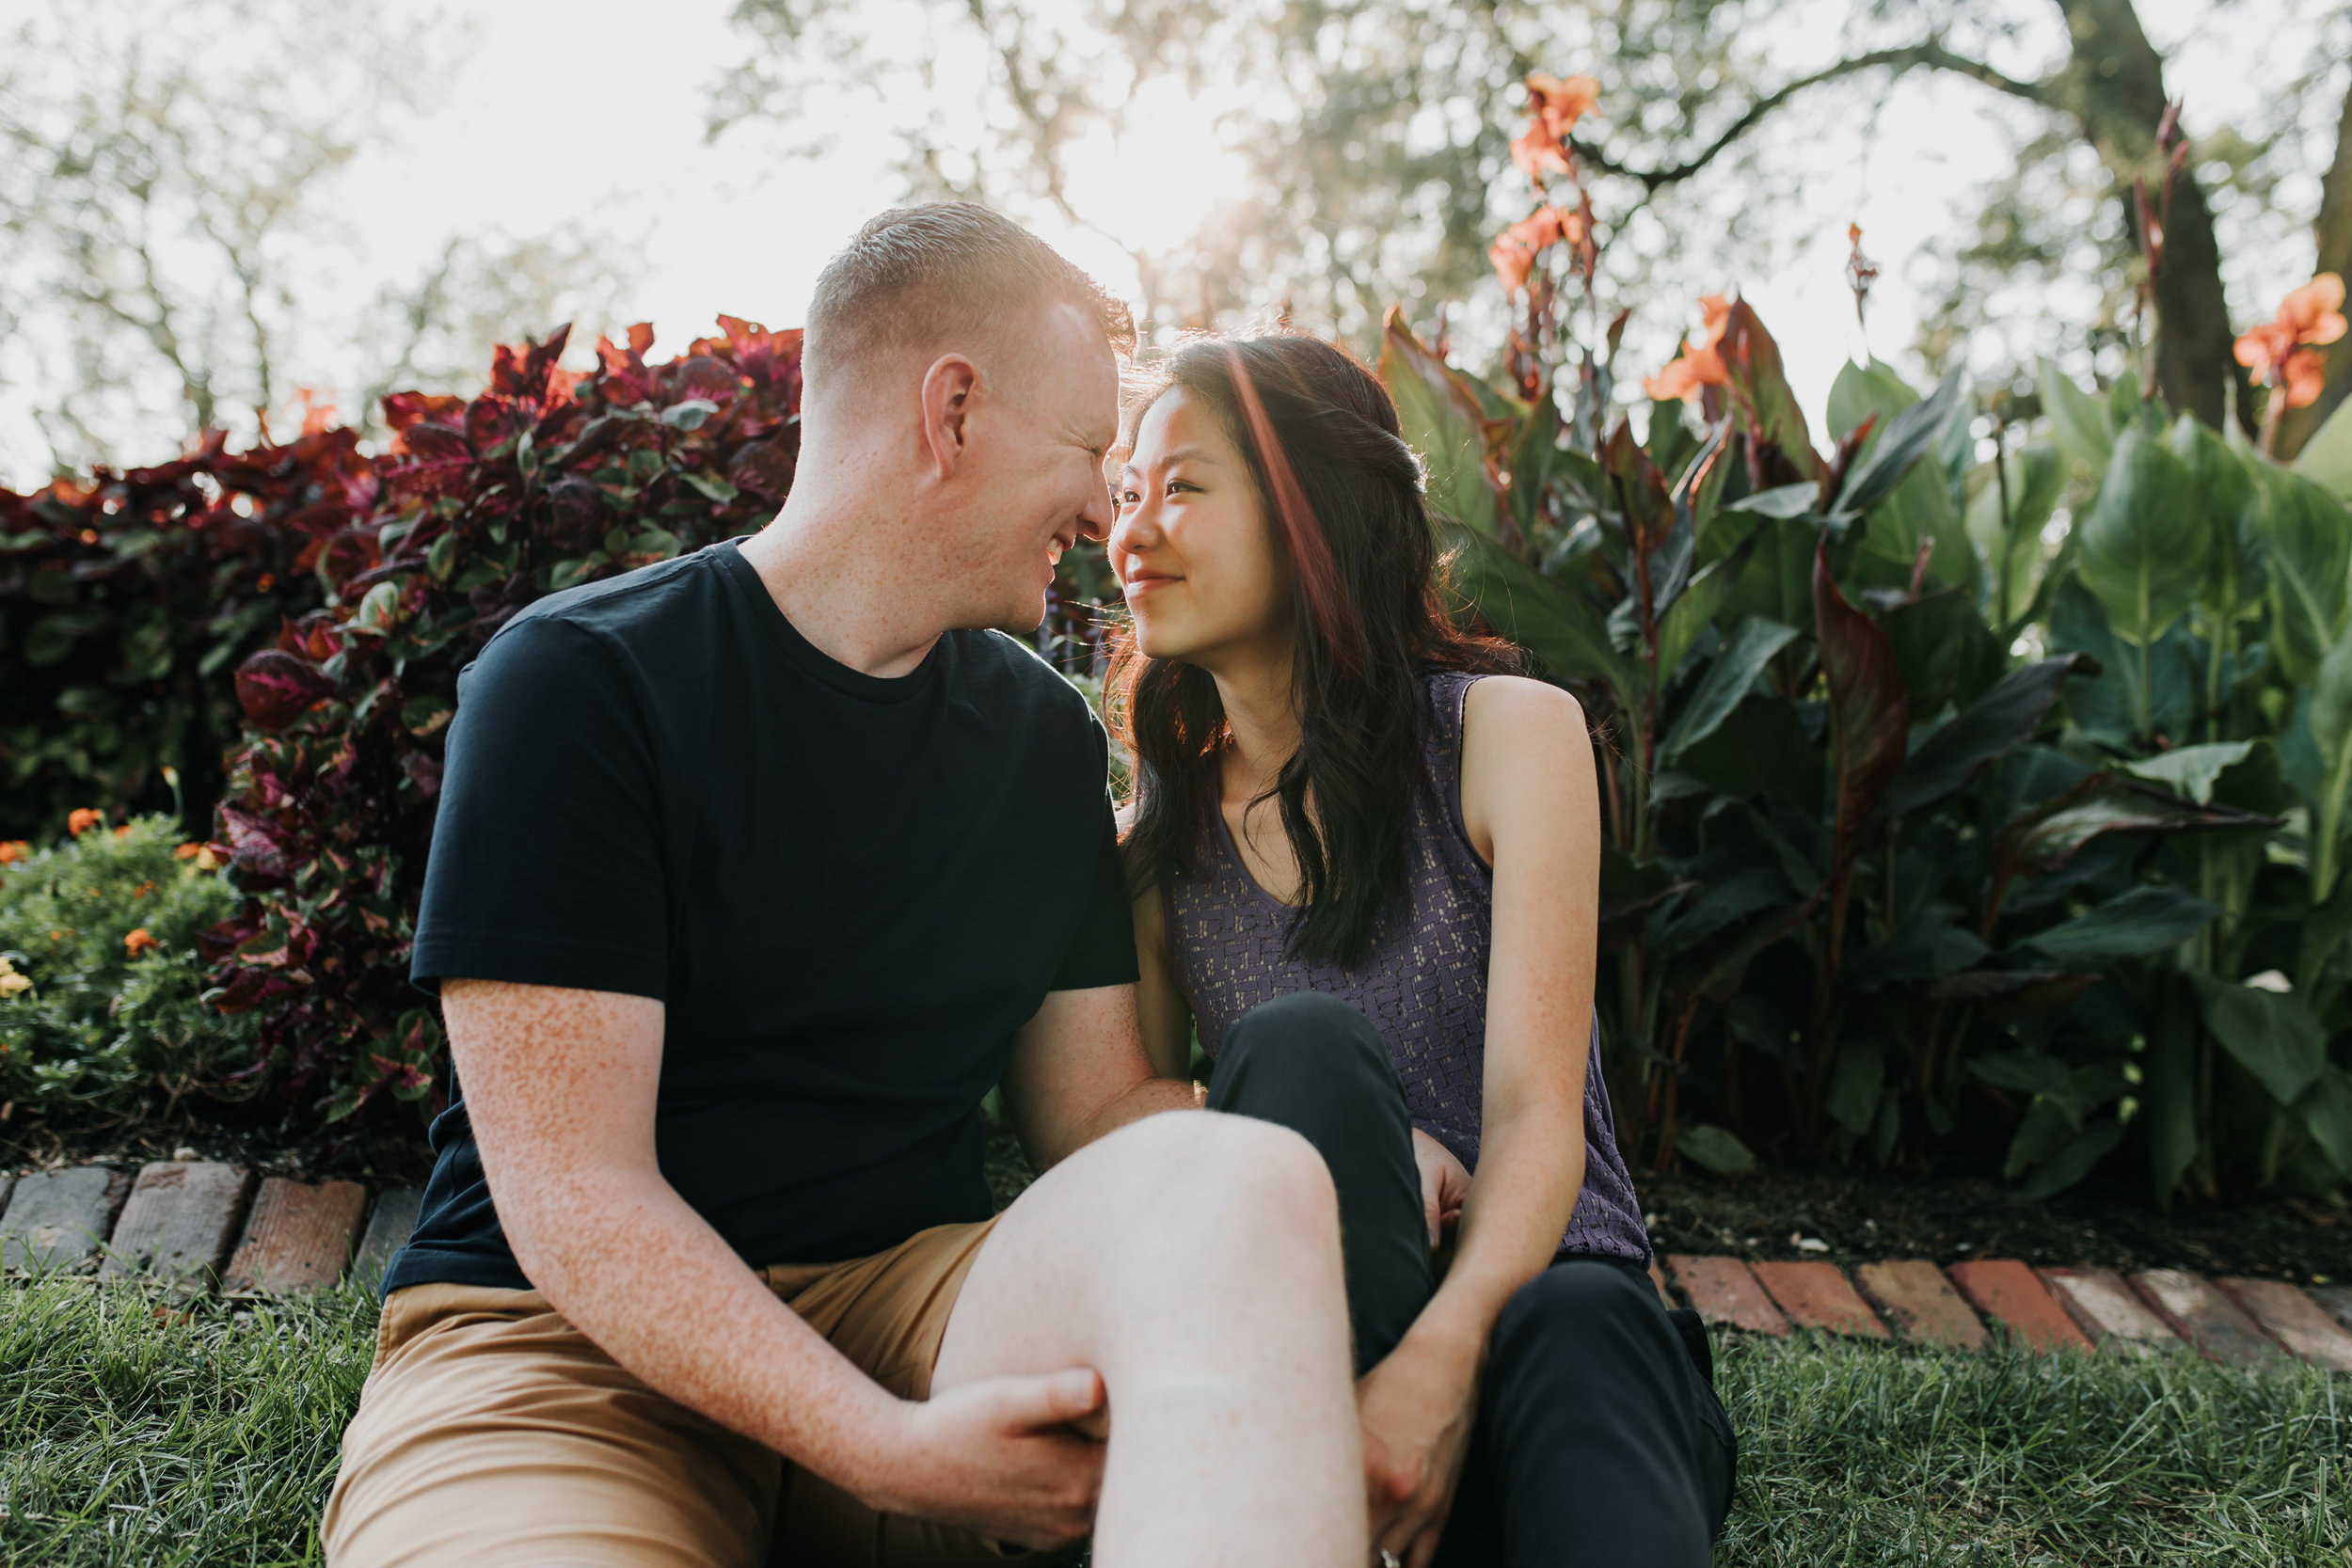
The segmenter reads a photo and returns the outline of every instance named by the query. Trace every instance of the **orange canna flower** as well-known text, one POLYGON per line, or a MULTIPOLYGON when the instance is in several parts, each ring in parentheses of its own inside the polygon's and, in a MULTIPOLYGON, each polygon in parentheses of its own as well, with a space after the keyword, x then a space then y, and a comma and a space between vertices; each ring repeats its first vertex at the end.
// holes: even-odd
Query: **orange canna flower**
POLYGON ((0 866, 31 858, 31 846, 25 841, 0 841, 0 866))
POLYGON ((68 828, 71 835, 77 838, 87 830, 103 824, 103 813, 91 808, 79 808, 71 812, 68 820, 68 828))
POLYGON ((1717 346, 1727 325, 1731 303, 1724 296, 1702 297, 1703 325, 1696 340, 1684 339, 1678 356, 1656 376, 1644 379, 1644 391, 1655 401, 1694 401, 1706 386, 1728 387, 1729 374, 1717 346))
POLYGON ((148 951, 160 949, 162 944, 144 927, 131 931, 123 940, 127 957, 135 958, 148 951))
POLYGON ((1550 175, 1569 175, 1573 170, 1565 146, 1578 119, 1596 107, 1598 84, 1593 77, 1576 76, 1564 80, 1536 72, 1526 79, 1531 120, 1511 145, 1513 162, 1539 185, 1550 175))
POLYGON ((1579 119, 1597 108, 1598 83, 1594 77, 1581 75, 1561 79, 1534 72, 1526 79, 1531 110, 1556 140, 1567 139, 1579 119))
POLYGON ((2261 384, 2284 387, 2288 407, 2303 406, 2316 401, 2324 385, 2325 365, 2316 349, 2344 338, 2348 325, 2342 311, 2346 291, 2338 274, 2324 273, 2285 295, 2273 321, 2256 327, 2235 340, 2234 356, 2261 384))
POLYGON ((1581 244, 1584 233, 1584 222, 1579 214, 1546 204, 1499 235, 1488 251, 1489 259, 1507 291, 1515 293, 1524 288, 1538 257, 1556 243, 1581 244))

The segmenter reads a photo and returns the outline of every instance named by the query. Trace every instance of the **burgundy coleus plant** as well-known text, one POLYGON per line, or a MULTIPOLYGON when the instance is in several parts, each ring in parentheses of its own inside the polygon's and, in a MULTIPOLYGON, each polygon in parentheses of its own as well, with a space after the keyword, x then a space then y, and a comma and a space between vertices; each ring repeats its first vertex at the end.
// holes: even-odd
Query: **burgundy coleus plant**
POLYGON ((218 1006, 262 1014, 262 1073, 341 1117, 385 1095, 436 1108, 447 1094, 439 1022, 406 984, 407 963, 458 673, 501 625, 536 598, 757 529, 789 490, 798 453, 801 335, 722 316, 719 332, 666 362, 648 363, 649 325, 598 343, 596 367, 577 374, 559 364, 567 335, 498 351, 485 389, 471 400, 405 391, 384 400, 392 439, 309 529, 302 562, 323 590, 316 608, 281 621, 274 645, 248 654, 235 673, 247 732, 216 821, 223 849, 250 898, 239 914, 206 935, 218 1006))

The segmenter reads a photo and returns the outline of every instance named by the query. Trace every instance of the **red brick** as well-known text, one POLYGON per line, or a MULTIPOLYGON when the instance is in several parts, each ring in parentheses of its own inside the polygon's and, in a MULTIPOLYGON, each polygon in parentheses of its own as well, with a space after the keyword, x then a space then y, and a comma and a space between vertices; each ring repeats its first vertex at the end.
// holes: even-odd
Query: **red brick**
POLYGON ((1753 1265, 1753 1274, 1794 1324, 1853 1337, 1890 1338, 1890 1333, 1834 1265, 1824 1262, 1765 1262, 1753 1265))
POLYGON ((378 1286, 394 1253, 405 1244, 420 1219, 422 1193, 416 1188, 391 1188, 379 1193, 349 1272, 351 1278, 372 1290, 378 1286))
POLYGON ((253 1180, 246 1169, 217 1163, 158 1162, 143 1166, 117 1224, 99 1274, 103 1280, 148 1272, 180 1284, 208 1283, 229 1249, 253 1180))
POLYGON ((1676 1282, 1707 1324, 1729 1326, 1776 1337, 1787 1337, 1790 1325, 1742 1261, 1733 1258, 1672 1255, 1665 1259, 1676 1282))
POLYGON ((2307 1292, 2316 1304, 2341 1325, 2352 1330, 2352 1286, 2338 1285, 2310 1286, 2307 1292))
POLYGON ((2352 1335, 2298 1288, 2281 1281, 2234 1277, 2215 1280, 2216 1287, 2233 1301, 2285 1347, 2308 1362, 2344 1371, 2352 1371, 2352 1335))
POLYGON ((1989 1344, 1989 1336, 1974 1313, 1932 1262, 1925 1259, 1899 1259, 1861 1264, 1855 1271, 1855 1282, 1908 1341, 1979 1352, 1989 1344))
POLYGON ((2029 1267, 2014 1259, 1979 1259, 1952 1264, 1946 1272, 1958 1291, 1975 1308, 2001 1324, 2013 1341, 2043 1354, 2063 1347, 2088 1353, 2092 1345, 2029 1267))
POLYGON ((354 1181, 334 1181, 313 1186, 277 1178, 262 1182, 243 1237, 221 1284, 224 1293, 297 1294, 332 1286, 342 1275, 366 1200, 365 1189, 354 1181))
POLYGON ((1675 1308, 1676 1304, 1668 1288, 1666 1280, 1654 1256, 1648 1265, 1648 1274, 1662 1304, 1669 1309, 1675 1308))
POLYGON ((2114 1271, 2099 1267, 2042 1268, 2038 1271, 2052 1292, 2095 1345, 2102 1350, 2144 1356, 2181 1347, 2178 1337, 2114 1271))
POLYGON ((93 1165, 29 1174, 16 1183, 4 1215, 0 1215, 0 1265, 8 1270, 79 1271, 97 1258, 132 1185, 129 1174, 93 1165))
POLYGON ((2226 1365, 2249 1367, 2280 1354, 2280 1347, 2245 1312, 2199 1275, 2179 1270, 2150 1270, 2130 1275, 2130 1282, 2142 1298, 2171 1329, 2209 1359, 2226 1365))

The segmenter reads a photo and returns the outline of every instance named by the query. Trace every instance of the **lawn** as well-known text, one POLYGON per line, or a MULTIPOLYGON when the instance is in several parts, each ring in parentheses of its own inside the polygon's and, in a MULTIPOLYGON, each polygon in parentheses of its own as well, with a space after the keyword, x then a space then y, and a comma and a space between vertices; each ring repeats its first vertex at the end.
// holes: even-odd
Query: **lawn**
MULTIPOLYGON (((1740 1497, 1720 1563, 2352 1564, 2352 1416, 2325 1374, 2305 1368, 2252 1377, 2182 1359, 2153 1362, 1947 1355, 1803 1340, 1727 1346, 1717 1374, 1745 1447, 1740 1497)), ((32 1564, 271 1564, 316 1561, 315 1513, 335 1464, 335 1437, 358 1396, 372 1349, 374 1305, 355 1291, 241 1310, 203 1303, 181 1312, 141 1289, 50 1280, 0 1291, 0 1562, 32 1564)))

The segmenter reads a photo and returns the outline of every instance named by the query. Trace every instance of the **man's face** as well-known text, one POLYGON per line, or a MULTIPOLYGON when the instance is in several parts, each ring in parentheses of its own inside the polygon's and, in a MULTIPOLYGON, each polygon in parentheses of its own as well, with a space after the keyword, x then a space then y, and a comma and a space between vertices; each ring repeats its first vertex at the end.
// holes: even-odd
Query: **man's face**
POLYGON ((993 357, 995 374, 984 380, 967 428, 968 453, 958 478, 961 495, 952 523, 939 531, 940 569, 955 573, 966 611, 962 623, 1026 633, 1042 621, 1045 595, 1061 555, 1082 538, 1101 540, 1113 521, 1104 461, 1118 434, 1118 364, 1100 325, 1073 306, 1057 305, 1043 315, 1036 341, 993 357))

